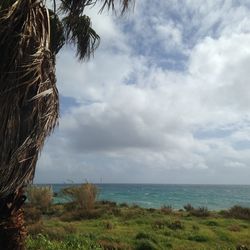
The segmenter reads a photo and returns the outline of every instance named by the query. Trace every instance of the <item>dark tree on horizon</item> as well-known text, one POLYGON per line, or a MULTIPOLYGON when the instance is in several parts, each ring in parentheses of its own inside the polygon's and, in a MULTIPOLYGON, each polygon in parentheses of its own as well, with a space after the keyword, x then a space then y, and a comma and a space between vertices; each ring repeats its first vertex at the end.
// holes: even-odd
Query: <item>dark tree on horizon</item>
POLYGON ((106 9, 115 11, 119 10, 121 15, 133 5, 133 0, 51 0, 52 10, 47 7, 44 0, 0 0, 0 7, 0 137, 0 248, 6 250, 18 250, 25 249, 24 242, 27 234, 24 225, 22 206, 25 200, 24 187, 33 181, 37 160, 46 139, 58 123, 59 111, 59 101, 55 75, 56 55, 65 44, 72 44, 76 49, 76 57, 80 60, 89 59, 99 44, 100 38, 91 25, 91 19, 85 14, 86 8, 98 4, 100 12, 106 9))

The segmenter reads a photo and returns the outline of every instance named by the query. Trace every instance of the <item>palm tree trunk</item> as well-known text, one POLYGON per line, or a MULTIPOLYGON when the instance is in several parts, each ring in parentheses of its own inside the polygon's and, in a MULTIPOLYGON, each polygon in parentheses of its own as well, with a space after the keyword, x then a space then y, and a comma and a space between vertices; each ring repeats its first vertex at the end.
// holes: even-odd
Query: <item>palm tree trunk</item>
POLYGON ((7 197, 0 199, 0 207, 1 205, 0 212, 0 249, 9 250, 25 250, 25 240, 27 235, 27 231, 25 227, 24 220, 24 212, 22 208, 21 208, 26 198, 20 191, 18 194, 12 194, 7 197))

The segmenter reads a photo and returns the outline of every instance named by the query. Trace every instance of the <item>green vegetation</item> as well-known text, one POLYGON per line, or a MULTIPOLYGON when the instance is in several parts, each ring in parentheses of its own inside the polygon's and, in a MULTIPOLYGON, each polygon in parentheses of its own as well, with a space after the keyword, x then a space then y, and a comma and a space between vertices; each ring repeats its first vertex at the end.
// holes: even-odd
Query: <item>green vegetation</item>
POLYGON ((43 211, 47 210, 50 206, 52 204, 53 196, 53 191, 51 186, 40 187, 38 186, 29 186, 26 191, 26 194, 29 202, 32 207, 36 207, 41 209, 43 211))
MULTIPOLYGON (((28 229, 30 234, 26 244, 28 250, 59 250, 86 249, 123 250, 128 249, 141 250, 190 249, 217 249, 221 250, 225 249, 250 249, 250 240, 249 236, 250 228, 250 219, 245 217, 238 220, 238 217, 249 212, 250 208, 237 208, 238 215, 235 208, 222 212, 209 211, 204 208, 194 208, 183 211, 177 211, 165 206, 160 209, 145 209, 134 205, 130 206, 126 204, 117 204, 114 202, 104 201, 96 202, 95 199, 91 199, 93 206, 78 206, 76 197, 67 204, 55 204, 42 211, 39 207, 28 204, 25 207, 26 216, 33 219, 28 220, 28 229)), ((81 204, 86 204, 93 195, 94 185, 87 184, 79 187, 86 194, 82 196, 81 204)))

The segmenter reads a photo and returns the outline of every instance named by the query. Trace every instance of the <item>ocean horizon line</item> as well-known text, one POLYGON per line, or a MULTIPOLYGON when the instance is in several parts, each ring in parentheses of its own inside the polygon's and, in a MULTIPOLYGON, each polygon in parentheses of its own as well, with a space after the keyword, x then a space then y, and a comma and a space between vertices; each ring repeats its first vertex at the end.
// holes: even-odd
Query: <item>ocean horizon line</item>
POLYGON ((226 183, 228 184, 223 184, 215 183, 217 184, 207 183, 166 183, 130 183, 120 182, 122 183, 116 182, 87 182, 88 181, 84 182, 47 182, 49 183, 43 182, 36 182, 31 184, 38 185, 79 185, 85 183, 91 183, 95 185, 167 185, 171 186, 171 185, 190 186, 250 186, 250 184, 241 184, 235 183, 237 184, 232 184, 226 183))

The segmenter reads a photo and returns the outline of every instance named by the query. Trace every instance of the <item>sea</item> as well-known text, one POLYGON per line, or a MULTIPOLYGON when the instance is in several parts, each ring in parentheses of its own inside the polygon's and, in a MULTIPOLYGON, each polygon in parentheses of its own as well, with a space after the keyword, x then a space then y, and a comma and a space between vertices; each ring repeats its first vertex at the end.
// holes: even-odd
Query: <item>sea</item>
MULTIPOLYGON (((165 205, 167 206, 171 206, 175 209, 182 209, 184 205, 189 203, 196 207, 206 206, 210 210, 220 210, 227 209, 235 205, 238 205, 246 207, 250 207, 250 185, 197 185, 151 184, 95 184, 99 190, 98 195, 98 200, 104 200, 113 201, 119 203, 126 203, 130 205, 138 205, 147 208, 159 208, 165 205)), ((76 184, 45 184, 52 186, 53 190, 57 195, 54 199, 55 203, 68 201, 59 193, 62 189, 71 185, 78 185, 76 184)))

